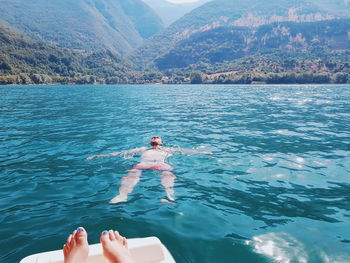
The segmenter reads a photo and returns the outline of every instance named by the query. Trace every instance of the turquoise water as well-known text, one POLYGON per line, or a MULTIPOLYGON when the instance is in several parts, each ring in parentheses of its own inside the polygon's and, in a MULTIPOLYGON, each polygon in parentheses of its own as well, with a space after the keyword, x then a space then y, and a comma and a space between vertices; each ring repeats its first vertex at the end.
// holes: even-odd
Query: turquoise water
POLYGON ((89 232, 89 243, 97 243, 103 229, 116 229, 128 237, 158 236, 179 262, 350 262, 350 86, 150 86, 60 86, 0 87, 0 262, 13 263, 30 254, 51 250, 60 249, 71 231, 82 224, 89 232), (108 201, 116 195, 121 179, 129 168, 138 161, 138 156, 115 157, 85 161, 87 156, 146 146, 153 135, 161 135, 168 146, 213 151, 213 157, 197 155, 173 155, 169 161, 176 173, 176 201, 173 205, 160 202, 164 195, 158 174, 146 171, 126 204, 109 205, 108 201))

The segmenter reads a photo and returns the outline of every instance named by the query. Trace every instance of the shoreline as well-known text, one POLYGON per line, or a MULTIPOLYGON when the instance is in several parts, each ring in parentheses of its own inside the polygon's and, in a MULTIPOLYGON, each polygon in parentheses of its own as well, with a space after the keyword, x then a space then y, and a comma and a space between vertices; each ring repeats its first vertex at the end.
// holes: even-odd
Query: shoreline
POLYGON ((266 83, 262 83, 240 84, 218 84, 204 83, 200 84, 184 83, 134 83, 112 84, 77 84, 71 83, 73 84, 66 84, 53 83, 49 84, 16 84, 0 85, 0 87, 23 87, 46 86, 120 86, 124 85, 131 86, 168 86, 178 86, 183 85, 200 86, 204 85, 205 86, 349 86, 350 88, 350 83, 341 84, 335 83, 279 83, 271 83, 273 84, 266 83))

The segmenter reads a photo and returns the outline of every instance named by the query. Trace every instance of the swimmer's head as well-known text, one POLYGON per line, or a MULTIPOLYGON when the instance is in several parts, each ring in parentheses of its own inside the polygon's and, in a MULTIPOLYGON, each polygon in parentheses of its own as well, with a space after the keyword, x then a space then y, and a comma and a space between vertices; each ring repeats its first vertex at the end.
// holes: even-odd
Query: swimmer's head
POLYGON ((161 146, 163 143, 161 137, 157 136, 153 136, 155 137, 152 137, 150 144, 152 146, 161 146))

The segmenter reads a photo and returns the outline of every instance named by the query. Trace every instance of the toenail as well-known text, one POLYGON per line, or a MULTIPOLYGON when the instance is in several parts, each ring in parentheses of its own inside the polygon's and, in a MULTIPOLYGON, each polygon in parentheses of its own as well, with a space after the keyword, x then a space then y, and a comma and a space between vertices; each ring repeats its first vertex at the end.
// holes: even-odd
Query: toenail
POLYGON ((83 232, 83 228, 79 227, 78 229, 77 227, 77 232, 83 232))
POLYGON ((103 231, 103 235, 107 235, 109 233, 107 231, 103 231))

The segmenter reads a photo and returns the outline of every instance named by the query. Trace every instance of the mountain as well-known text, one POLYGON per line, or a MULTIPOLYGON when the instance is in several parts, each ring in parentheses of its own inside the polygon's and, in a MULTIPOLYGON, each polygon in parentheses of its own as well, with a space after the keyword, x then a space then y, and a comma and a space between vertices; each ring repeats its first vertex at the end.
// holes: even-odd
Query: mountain
POLYGON ((161 21, 150 8, 140 0, 62 0, 54 2, 53 0, 0 0, 0 84, 85 83, 236 83, 262 82, 267 83, 343 83, 350 82, 350 6, 348 1, 312 0, 216 0, 208 2, 185 15, 166 29, 154 35, 161 27, 161 21), (130 56, 130 51, 141 43, 145 43, 130 56), (135 71, 135 64, 140 71, 135 71), (127 60, 125 54, 132 62, 127 60))
POLYGON ((99 50, 106 49, 123 54, 127 53, 133 48, 141 44, 143 40, 152 36, 164 28, 160 19, 150 7, 140 0, 61 0, 55 1, 51 0, 0 0, 0 21, 16 29, 30 38, 36 40, 42 40, 49 41, 62 47, 84 50, 99 50))
POLYGON ((0 84, 35 84, 52 83, 81 83, 94 82, 100 78, 104 81, 114 80, 114 82, 122 81, 134 74, 132 70, 132 65, 116 54, 110 51, 80 52, 58 47, 41 41, 31 40, 15 32, 4 25, 0 24, 0 84))
POLYGON ((168 26, 177 20, 194 9, 198 7, 211 0, 199 0, 194 2, 186 3, 175 3, 165 0, 143 0, 144 2, 154 9, 156 13, 157 13, 164 23, 166 27, 168 26))
POLYGON ((158 57, 155 61, 157 67, 161 70, 165 70, 173 68, 182 68, 201 63, 207 63, 212 64, 233 61, 242 57, 278 51, 285 51, 297 53, 309 53, 313 50, 319 50, 319 53, 350 51, 350 19, 343 19, 339 20, 332 20, 313 22, 296 23, 296 22, 277 22, 254 28, 232 26, 220 27, 201 32, 195 33, 185 40, 178 42, 175 46, 162 56, 158 57))
MULTIPOLYGON (((264 1, 254 0, 215 0, 205 4, 182 17, 165 30, 148 40, 133 54, 132 59, 139 65, 146 65, 149 67, 167 54, 173 51, 181 41, 184 41, 194 35, 212 30, 217 28, 228 27, 240 27, 250 29, 254 29, 264 25, 275 23, 291 22, 300 23, 311 23, 321 21, 326 21, 341 18, 350 18, 350 5, 348 1, 314 0, 310 1, 306 0, 268 0, 264 1)), ((213 41, 211 50, 221 45, 220 43, 213 41)), ((197 46, 193 44, 194 53, 197 49, 197 46)))
MULTIPOLYGON (((190 82, 195 83, 249 83, 253 82, 276 83, 346 83, 350 81, 350 50, 340 50, 347 47, 349 40, 343 35, 350 23, 347 19, 336 24, 332 21, 317 22, 318 26, 311 22, 308 26, 287 22, 283 24, 275 25, 265 25, 258 29, 258 33, 245 29, 233 27, 230 32, 224 32, 229 28, 220 28, 196 34, 178 48, 180 57, 165 57, 157 63, 170 64, 173 68, 165 70, 163 74, 159 72, 134 72, 132 65, 116 54, 110 51, 81 52, 59 47, 40 41, 30 40, 0 24, 0 84, 65 84, 69 83, 84 84, 104 83, 108 84, 129 83, 186 83, 190 82), (240 49, 238 40, 236 45, 237 51, 226 49, 225 45, 231 45, 228 36, 235 35, 237 39, 254 33, 256 40, 251 42, 250 48, 256 51, 255 55, 245 56, 240 59, 238 55, 247 51, 240 49), (223 44, 221 51, 214 54, 210 43, 216 39, 223 44), (191 38, 195 44, 203 47, 198 57, 189 48, 191 38), (307 47, 311 36, 316 32, 320 32, 319 28, 327 28, 326 32, 319 35, 318 39, 313 39, 311 47, 307 47), (191 63, 178 65, 170 63, 187 56, 191 63), (303 38, 298 35, 301 30, 308 31, 303 38), (291 44, 289 39, 286 35, 295 36, 291 44), (338 52, 328 52, 333 48, 337 48, 338 52), (295 52, 307 48, 307 52, 295 52), (263 34, 263 41, 259 44, 260 40, 263 34), (203 73, 194 72, 199 70, 203 73)), ((171 52, 172 56, 178 55, 171 52)))

